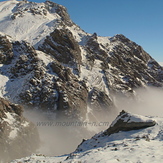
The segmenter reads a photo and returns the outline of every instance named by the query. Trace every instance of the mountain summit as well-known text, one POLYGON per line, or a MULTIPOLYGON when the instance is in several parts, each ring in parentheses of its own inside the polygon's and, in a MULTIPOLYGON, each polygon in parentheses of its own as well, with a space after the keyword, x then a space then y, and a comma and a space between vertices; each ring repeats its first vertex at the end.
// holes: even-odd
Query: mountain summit
POLYGON ((31 45, 35 46, 54 30, 54 29, 58 27, 61 22, 69 25, 73 23, 72 22, 69 17, 67 13, 66 8, 53 2, 47 1, 43 3, 39 3, 24 1, 8 0, 10 1, 0 2, 0 31, 6 34, 11 36, 16 40, 18 41, 25 40, 31 44, 31 45))

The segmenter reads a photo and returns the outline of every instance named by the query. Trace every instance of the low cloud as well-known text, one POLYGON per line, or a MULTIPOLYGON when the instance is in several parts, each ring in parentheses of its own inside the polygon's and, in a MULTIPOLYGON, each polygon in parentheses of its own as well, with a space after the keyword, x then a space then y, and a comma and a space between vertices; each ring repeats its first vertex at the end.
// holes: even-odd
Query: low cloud
POLYGON ((148 87, 144 88, 140 88, 135 90, 135 94, 136 96, 135 98, 129 97, 131 98, 125 98, 127 97, 117 96, 116 99, 116 105, 119 110, 119 111, 123 109, 124 110, 130 111, 130 112, 142 115, 151 116, 162 116, 163 114, 163 89, 161 88, 151 87, 148 87))
MULTIPOLYGON (((37 152, 50 156, 55 156, 73 152, 76 148, 82 141, 84 139, 91 138, 95 134, 103 130, 107 129, 116 116, 112 114, 108 114, 107 118, 102 118, 97 121, 90 119, 88 119, 85 123, 78 120, 69 120, 61 118, 57 119, 55 113, 48 112, 44 113, 40 112, 41 111, 26 110, 24 115, 37 126, 39 133, 41 141, 41 148, 37 152)), ((122 110, 129 111, 136 114, 154 116, 162 116, 163 110, 163 88, 156 88, 148 87, 146 88, 136 89, 135 92, 136 97, 125 97, 121 95, 118 95, 114 98, 116 106, 118 109, 117 114, 122 110)))

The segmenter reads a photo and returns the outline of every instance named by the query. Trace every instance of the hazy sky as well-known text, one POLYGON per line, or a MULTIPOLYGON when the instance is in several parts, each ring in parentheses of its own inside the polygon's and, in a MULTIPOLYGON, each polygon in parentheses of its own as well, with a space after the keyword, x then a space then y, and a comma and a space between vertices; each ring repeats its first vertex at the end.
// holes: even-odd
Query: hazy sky
MULTIPOLYGON (((52 1, 65 6, 68 10, 68 12, 73 21, 77 24, 84 30, 87 32, 92 33, 96 32, 99 36, 112 36, 116 34, 123 34, 130 39, 143 47, 145 51, 146 51, 155 59, 160 62, 163 62, 163 0, 50 0, 52 1)), ((32 1, 39 2, 43 2, 43 0, 29 0, 32 1)))

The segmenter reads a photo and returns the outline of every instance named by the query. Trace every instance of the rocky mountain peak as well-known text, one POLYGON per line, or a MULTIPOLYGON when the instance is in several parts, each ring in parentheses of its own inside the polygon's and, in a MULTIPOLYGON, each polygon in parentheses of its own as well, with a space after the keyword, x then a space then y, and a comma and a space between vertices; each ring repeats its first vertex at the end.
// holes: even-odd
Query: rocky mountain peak
POLYGON ((66 25, 71 26, 72 26, 73 23, 72 20, 71 20, 66 8, 66 7, 63 6, 55 3, 51 1, 47 0, 44 4, 45 4, 45 8, 51 13, 57 13, 61 18, 61 19, 66 25))
POLYGON ((47 18, 51 15, 49 14, 55 15, 53 16, 58 15, 58 19, 60 17, 63 22, 67 25, 72 25, 73 23, 70 18, 68 12, 67 14, 67 9, 63 6, 58 4, 51 1, 46 1, 43 3, 38 3, 26 1, 16 1, 18 2, 14 8, 12 12, 13 12, 10 17, 14 20, 14 19, 24 17, 25 15, 32 14, 34 16, 43 16, 41 17, 45 19, 47 18))
MULTIPOLYGON (((26 108, 41 110, 45 112, 51 112, 55 113, 55 119, 62 117, 67 119, 83 121, 88 120, 98 121, 103 120, 108 120, 109 115, 115 115, 117 112, 116 99, 118 95, 136 100, 139 95, 135 93, 135 89, 140 88, 146 89, 147 86, 163 87, 163 69, 148 53, 144 51, 142 47, 121 34, 116 35, 112 37, 100 37, 97 33, 91 34, 87 33, 74 23, 73 23, 68 14, 66 8, 51 1, 47 1, 43 3, 39 3, 24 1, 7 1, 5 2, 0 2, 0 93, 0 97, 7 99, 12 102, 23 105, 26 108)), ((12 104, 0 99, 0 107, 0 111, 2 122, 7 119, 17 117, 18 121, 16 125, 22 133, 26 132, 26 128, 22 123, 26 122, 22 117, 21 106, 12 104), (18 124, 21 124, 22 129, 20 129, 18 124)), ((124 120, 130 121, 131 115, 123 111, 120 114, 115 125, 108 129, 105 136, 124 130, 124 127, 128 126, 125 130, 138 127, 130 126, 133 123, 126 123, 124 120), (124 124, 123 128, 119 128, 120 123, 124 124)), ((5 129, 5 134, 8 133, 3 137, 8 137, 10 130, 5 129)), ((12 131, 15 126, 12 124, 13 128, 5 122, 12 131)), ((37 134, 31 124, 33 134, 37 134)), ((154 121, 149 125, 155 125, 154 121)))
POLYGON ((38 47, 38 44, 44 40, 47 35, 48 35, 60 26, 71 26, 74 24, 70 18, 65 7, 50 1, 47 1, 42 3, 38 3, 26 1, 18 1, 14 0, 16 1, 9 1, 4 3, 0 2, 1 3, 0 8, 0 20, 3 19, 0 22, 0 31, 6 34, 11 36, 18 41, 25 40, 29 42, 36 47, 38 47), (19 28, 16 27, 19 26, 19 28))

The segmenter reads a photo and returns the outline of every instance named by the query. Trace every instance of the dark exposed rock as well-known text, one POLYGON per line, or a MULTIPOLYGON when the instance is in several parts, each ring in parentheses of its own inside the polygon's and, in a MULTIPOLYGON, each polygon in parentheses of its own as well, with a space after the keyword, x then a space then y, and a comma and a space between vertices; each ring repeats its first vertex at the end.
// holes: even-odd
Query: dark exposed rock
POLYGON ((151 137, 149 136, 150 134, 148 131, 151 131, 152 129, 144 132, 144 130, 140 131, 136 131, 130 132, 127 131, 135 130, 144 129, 148 127, 152 127, 152 126, 156 125, 156 121, 151 118, 139 115, 129 113, 123 110, 122 110, 118 116, 116 118, 111 124, 109 128, 106 130, 94 135, 93 137, 87 140, 83 140, 78 146, 77 149, 68 156, 67 159, 71 159, 75 157, 76 153, 81 152, 83 152, 97 148, 105 148, 103 149, 110 148, 111 150, 115 150, 119 149, 116 147, 120 144, 126 146, 126 141, 123 141, 127 139, 128 139, 133 142, 133 138, 137 141, 141 139, 143 139, 147 141, 150 141, 151 137), (139 137, 139 135, 134 133, 141 133, 139 137), (135 135, 138 135, 138 136, 135 137, 135 135), (143 134, 146 133, 148 134, 143 134), (118 141, 119 143, 116 142, 118 141), (124 132, 125 130, 125 134, 124 132))
POLYGON ((149 127, 153 126, 157 123, 155 121, 149 118, 145 117, 132 114, 129 113, 123 110, 122 110, 115 120, 114 120, 110 126, 104 133, 104 134, 109 135, 116 133, 120 131, 125 131, 136 130, 149 127))
POLYGON ((88 94, 87 90, 81 82, 80 83, 74 74, 73 75, 69 68, 65 68, 60 64, 57 62, 52 62, 51 65, 53 72, 57 74, 59 76, 59 80, 55 83, 56 89, 57 90, 59 94, 58 103, 58 110, 62 111, 66 111, 69 115, 70 117, 72 116, 76 117, 75 116, 81 115, 78 113, 82 113, 82 117, 83 115, 85 117, 87 109, 87 100, 88 94))
MULTIPOLYGON (((38 46, 38 51, 28 43, 24 41, 10 41, 8 36, 0 35, 0 64, 5 64, 0 66, 0 72, 5 83, 0 89, 0 95, 6 97, 10 100, 28 107, 41 109, 63 114, 67 118, 77 118, 82 119, 91 116, 96 120, 106 117, 112 112, 116 110, 114 99, 119 92, 123 96, 135 97, 134 89, 149 85, 152 86, 163 87, 163 69, 149 54, 144 51, 142 47, 133 42, 121 34, 115 36, 104 40, 95 33, 91 35, 83 31, 77 25, 73 23, 68 14, 65 7, 50 1, 37 5, 37 3, 25 1, 20 1, 13 10, 10 17, 13 24, 16 19, 22 18, 27 13, 35 17, 46 19, 49 13, 56 15, 56 19, 46 24, 46 28, 42 28, 38 33, 37 38, 32 38, 36 47, 38 46), (44 34, 47 34, 46 39, 44 34)), ((0 106, 0 117, 2 120, 0 124, 2 136, 6 141, 0 141, 0 146, 2 143, 2 154, 7 157, 11 151, 18 152, 12 154, 22 156, 24 151, 27 156, 30 151, 34 151, 37 144, 35 128, 31 123, 26 121, 22 115, 22 107, 18 105, 13 104, 1 99, 0 106), (4 120, 9 116, 16 119, 17 123, 14 127, 18 127, 17 138, 9 141, 7 137, 13 129, 9 122, 4 120), (27 147, 21 151, 21 147, 17 144, 25 145, 27 147), (26 122, 29 123, 28 127, 23 126, 26 122), (31 146, 30 140, 36 140, 31 146)), ((155 121, 139 122, 130 121, 132 116, 129 113, 121 112, 116 123, 106 130, 105 134, 108 135, 121 131, 126 131, 134 129, 138 129, 155 125, 155 121), (127 123, 124 119, 130 120, 127 123)))
POLYGON ((91 108, 97 109, 104 108, 111 108, 111 104, 113 106, 112 100, 110 99, 109 98, 105 93, 106 92, 103 92, 97 89, 98 88, 93 88, 93 89, 89 94, 89 96, 91 108))
POLYGON ((19 42, 13 42, 12 47, 13 45, 14 53, 16 53, 21 54, 17 60, 14 64, 15 65, 10 68, 10 71, 12 74, 11 78, 14 78, 19 76, 26 75, 28 73, 29 73, 34 70, 37 69, 38 65, 39 65, 38 60, 36 55, 37 55, 34 48, 27 43, 28 42, 22 41, 21 43, 19 42))
POLYGON ((151 85, 159 87, 162 86, 163 72, 163 68, 147 53, 142 49, 142 47, 131 41, 129 39, 122 35, 117 35, 109 39, 110 41, 110 45, 104 46, 98 42, 98 39, 94 35, 89 38, 85 47, 87 51, 87 57, 89 65, 90 65, 93 69, 95 60, 98 60, 102 62, 101 64, 101 68, 103 72, 103 76, 105 79, 108 87, 112 93, 120 92, 124 92, 124 91, 128 94, 132 94, 135 88, 141 87, 144 85, 151 85))
MULTIPOLYGON (((12 100, 13 101, 31 108, 41 108, 39 109, 61 112, 70 117, 81 117, 79 116, 85 117, 87 108, 87 104, 88 92, 86 87, 73 73, 70 68, 64 66, 56 60, 51 58, 51 62, 47 65, 40 59, 35 49, 26 42, 24 41, 20 42, 16 41, 17 42, 10 43, 15 56, 13 63, 9 66, 7 70, 9 79, 15 82, 20 78, 21 87, 20 87, 18 92, 12 100), (21 81, 23 79, 23 84, 21 81)), ((68 48, 72 48, 76 51, 71 41, 67 43, 68 48)), ((10 92, 6 95, 11 98, 10 92)), ((71 55, 72 59, 75 57, 71 55)))
POLYGON ((16 102, 26 105, 29 107, 34 107, 56 111, 60 111, 70 115, 79 115, 79 113, 86 114, 87 110, 87 106, 94 108, 93 111, 98 116, 100 111, 104 110, 108 113, 116 108, 112 97, 116 92, 129 96, 133 96, 134 88, 142 87, 144 85, 149 85, 162 86, 162 67, 145 52, 140 46, 121 35, 117 35, 111 38, 110 37, 110 42, 115 44, 111 50, 109 46, 104 47, 103 45, 99 43, 97 34, 88 37, 86 44, 84 47, 86 52, 87 65, 91 67, 90 73, 95 66, 97 61, 101 63, 98 68, 99 70, 99 75, 97 83, 103 83, 104 89, 98 88, 98 85, 94 85, 90 88, 88 87, 89 81, 81 78, 81 71, 80 67, 83 66, 81 55, 80 45, 76 41, 73 35, 69 30, 63 28, 61 29, 57 29, 46 38, 44 42, 39 48, 43 51, 52 56, 52 61, 47 65, 41 60, 39 58, 38 54, 35 49, 26 42, 16 42, 10 43, 15 56, 15 60, 9 69, 10 75, 10 79, 15 80, 19 77, 24 77, 26 80, 24 85, 16 98, 16 102))
POLYGON ((8 64, 12 61, 11 60, 13 57, 12 45, 10 43, 7 37, 8 36, 1 35, 0 33, 0 64, 8 64))
POLYGON ((44 42, 39 48, 39 50, 41 50, 46 53, 51 55, 61 63, 65 64, 69 64, 72 67, 74 67, 74 71, 78 74, 80 70, 81 58, 81 52, 78 44, 74 38, 72 33, 67 29, 63 28, 64 29, 55 29, 54 32, 51 33, 50 36, 47 36, 44 42))
POLYGON ((0 98, 0 147, 1 145, 0 152, 0 161, 5 162, 11 161, 12 159, 24 157, 24 156, 29 155, 36 151, 36 150, 39 146, 39 138, 37 130, 35 126, 30 122, 25 119, 22 115, 23 110, 22 106, 11 103, 8 101, 4 99, 0 98))

